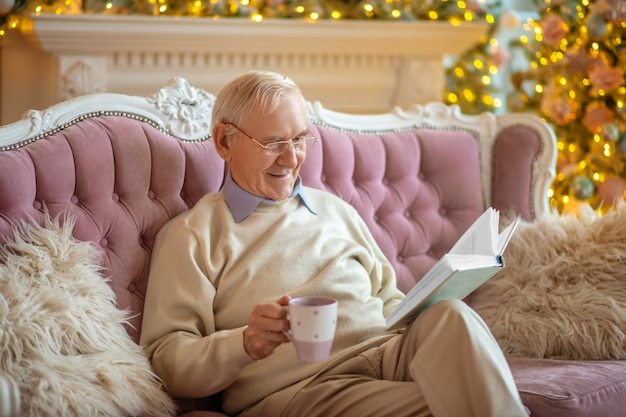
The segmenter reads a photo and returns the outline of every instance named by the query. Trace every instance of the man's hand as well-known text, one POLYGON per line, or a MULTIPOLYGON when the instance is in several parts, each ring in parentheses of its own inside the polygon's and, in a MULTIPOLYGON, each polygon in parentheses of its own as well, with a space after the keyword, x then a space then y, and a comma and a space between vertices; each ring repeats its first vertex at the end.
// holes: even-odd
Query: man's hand
POLYGON ((263 359, 272 354, 277 347, 281 344, 290 341, 283 332, 289 330, 290 326, 287 317, 287 312, 284 307, 288 305, 290 298, 289 296, 283 296, 274 303, 260 303, 255 306, 248 320, 248 326, 244 331, 244 349, 252 359, 257 360, 263 359))

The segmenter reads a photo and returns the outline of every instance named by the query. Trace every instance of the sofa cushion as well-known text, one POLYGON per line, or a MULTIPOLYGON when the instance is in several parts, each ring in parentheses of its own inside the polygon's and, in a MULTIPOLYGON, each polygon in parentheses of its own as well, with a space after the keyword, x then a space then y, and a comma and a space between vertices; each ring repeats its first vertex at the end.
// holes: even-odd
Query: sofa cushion
POLYGON ((515 356, 563 359, 626 359, 626 203, 622 202, 614 209, 600 216, 587 207, 578 214, 559 215, 555 212, 546 214, 532 223, 522 224, 511 240, 504 255, 506 267, 473 294, 469 302, 485 320, 505 352, 515 356))
POLYGON ((148 360, 142 349, 130 338, 126 330, 126 313, 116 308, 114 293, 99 271, 99 252, 90 242, 79 242, 72 238, 73 220, 59 221, 45 220, 45 228, 32 224, 26 224, 19 228, 0 252, 0 362, 2 370, 17 381, 22 397, 21 416, 28 417, 97 415, 104 417, 169 416, 174 414, 175 406, 152 371, 148 360))
POLYGON ((531 412, 530 416, 605 417, 623 417, 626 409, 626 361, 572 361, 510 357, 508 361, 524 404, 531 412))
POLYGON ((397 273, 399 288, 406 292, 449 250, 458 238, 484 210, 481 187, 478 146, 474 137, 465 131, 420 129, 400 132, 378 133, 364 133, 341 131, 329 127, 310 124, 310 131, 321 139, 320 144, 309 151, 301 172, 305 185, 332 192, 350 203, 357 209, 397 273))

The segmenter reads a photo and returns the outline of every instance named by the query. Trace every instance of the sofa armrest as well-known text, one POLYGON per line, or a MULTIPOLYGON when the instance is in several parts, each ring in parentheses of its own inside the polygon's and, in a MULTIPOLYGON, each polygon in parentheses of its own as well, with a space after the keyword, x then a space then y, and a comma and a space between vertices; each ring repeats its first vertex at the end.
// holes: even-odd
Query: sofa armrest
POLYGON ((20 413, 20 394, 18 386, 14 379, 10 376, 1 372, 0 373, 0 417, 18 417, 20 413))
POLYGON ((511 212, 521 216, 526 220, 530 221, 550 210, 548 191, 555 176, 555 171, 557 152, 556 139, 552 129, 546 122, 531 114, 509 113, 497 117, 497 131, 492 151, 493 160, 491 167, 492 205, 504 212, 511 212))

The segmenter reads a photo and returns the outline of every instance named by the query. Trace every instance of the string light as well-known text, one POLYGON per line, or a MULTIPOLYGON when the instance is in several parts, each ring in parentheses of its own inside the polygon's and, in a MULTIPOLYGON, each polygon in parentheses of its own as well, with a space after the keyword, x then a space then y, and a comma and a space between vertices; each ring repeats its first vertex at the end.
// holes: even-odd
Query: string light
MULTIPOLYGON (((432 20, 444 20, 455 26, 465 22, 474 22, 484 18, 488 23, 492 17, 488 16, 484 0, 471 0, 482 7, 469 9, 467 2, 463 0, 452 1, 444 0, 416 0, 412 2, 405 0, 364 0, 354 3, 349 0, 274 0, 270 3, 257 0, 211 0, 207 1, 197 0, 148 0, 141 2, 130 0, 109 0, 102 3, 95 1, 83 3, 86 0, 25 0, 17 11, 11 14, 46 13, 52 12, 61 14, 70 13, 160 14, 165 15, 188 15, 198 17, 248 17, 254 21, 261 21, 266 17, 281 18, 304 18, 311 21, 327 18, 336 20, 341 19, 432 20)), ((4 28, 8 20, 6 16, 0 22, 0 28, 4 28)))

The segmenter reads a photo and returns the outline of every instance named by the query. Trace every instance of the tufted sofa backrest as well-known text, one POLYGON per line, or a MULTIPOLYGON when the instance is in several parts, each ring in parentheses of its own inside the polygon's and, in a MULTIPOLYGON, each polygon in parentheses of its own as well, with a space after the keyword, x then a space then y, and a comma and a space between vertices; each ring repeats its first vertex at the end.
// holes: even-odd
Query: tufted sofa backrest
POLYGON ((518 120, 503 127, 486 147, 479 130, 455 128, 454 124, 436 127, 415 125, 393 130, 385 129, 384 123, 368 129, 354 130, 332 126, 318 119, 309 124, 312 133, 321 138, 320 145, 309 151, 301 173, 304 184, 336 194, 356 208, 396 271, 399 288, 406 292, 449 250, 460 236, 487 207, 491 206, 501 211, 505 217, 519 216, 530 221, 546 207, 539 206, 534 198, 539 193, 545 193, 539 174, 553 143, 531 125, 518 120))
POLYGON ((149 124, 132 118, 117 116, 98 116, 78 120, 66 127, 21 147, 0 152, 0 237, 10 235, 14 225, 31 218, 42 224, 45 210, 53 217, 62 214, 68 214, 77 220, 73 235, 80 240, 93 242, 102 252, 103 275, 109 277, 120 309, 128 309, 131 317, 128 332, 138 342, 151 253, 156 233, 165 222, 193 205, 204 194, 218 190, 222 183, 224 172, 224 161, 216 154, 212 141, 186 142, 165 135, 149 124))
POLYGON ((311 132, 321 138, 320 145, 310 150, 301 172, 305 184, 334 193, 354 206, 363 218, 397 273, 399 288, 407 292, 431 266, 455 243, 458 238, 485 209, 481 189, 481 173, 478 144, 474 137, 464 131, 439 131, 432 129, 414 129, 410 131, 394 133, 350 133, 323 126, 311 125, 311 132))
MULTIPOLYGON (((109 278, 119 307, 128 310, 131 317, 129 334, 138 341, 154 236, 164 223, 195 204, 201 196, 220 189, 226 168, 209 137, 212 96, 177 79, 153 97, 143 98, 106 94, 76 99, 33 114, 18 123, 0 128, 0 241, 11 235, 13 226, 30 219, 42 224, 46 211, 53 217, 67 213, 76 219, 75 238, 93 243, 101 249, 103 272, 109 278)), ((357 208, 397 272, 399 287, 406 292, 454 243, 467 227, 490 205, 529 219, 547 208, 545 192, 554 172, 554 136, 545 124, 527 115, 497 119, 492 115, 462 118, 440 103, 412 113, 366 117, 328 112, 318 104, 310 107, 309 129, 322 140, 309 153, 301 172, 305 185, 333 192, 357 208)))

